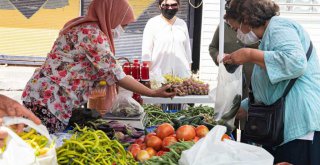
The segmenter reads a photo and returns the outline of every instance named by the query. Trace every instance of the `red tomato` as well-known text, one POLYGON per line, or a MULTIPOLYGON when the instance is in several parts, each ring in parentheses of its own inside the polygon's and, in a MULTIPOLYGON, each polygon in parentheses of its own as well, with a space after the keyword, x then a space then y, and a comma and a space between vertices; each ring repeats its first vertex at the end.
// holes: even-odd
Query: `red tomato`
POLYGON ((134 148, 139 148, 140 150, 140 145, 138 144, 133 144, 129 146, 128 151, 130 151, 134 148))
POLYGON ((147 147, 151 147, 155 149, 157 151, 161 149, 162 145, 162 141, 159 137, 155 136, 152 136, 148 139, 147 143, 147 147))
POLYGON ((146 149, 146 145, 147 144, 143 143, 139 145, 142 150, 146 149))
POLYGON ((202 125, 201 125, 197 127, 196 130, 196 135, 200 138, 205 137, 203 136, 207 136, 206 135, 209 131, 209 130, 206 126, 202 125))
POLYGON ((229 136, 226 134, 224 134, 221 139, 223 141, 225 140, 223 139, 227 139, 231 140, 230 136, 229 136))
POLYGON ((164 138, 174 134, 175 130, 174 130, 173 126, 168 123, 164 123, 159 126, 158 127, 156 130, 156 134, 159 138, 164 139, 164 138))
POLYGON ((145 137, 144 141, 147 142, 150 137, 152 136, 156 136, 156 133, 152 132, 152 133, 147 134, 145 137))
POLYGON ((164 138, 162 143, 162 147, 165 148, 166 148, 171 145, 177 142, 177 139, 174 137, 171 136, 164 138))
POLYGON ((148 153, 149 153, 150 157, 155 156, 157 154, 156 150, 152 149, 154 148, 149 147, 145 149, 148 153))
POLYGON ((156 156, 161 156, 165 154, 167 152, 163 151, 158 151, 160 152, 157 152, 156 156))
POLYGON ((196 132, 194 127, 190 125, 184 125, 180 127, 179 127, 177 131, 176 130, 176 135, 178 140, 189 141, 193 139, 194 139, 195 135, 196 137, 196 132))
POLYGON ((134 143, 136 144, 140 144, 139 145, 144 143, 144 139, 138 138, 140 139, 136 139, 134 143))
POLYGON ((199 141, 200 138, 197 136, 193 139, 193 143, 194 141, 195 143, 199 141))
POLYGON ((131 151, 130 151, 134 158, 136 158, 138 153, 142 150, 141 149, 137 147, 133 148, 132 147, 131 151))

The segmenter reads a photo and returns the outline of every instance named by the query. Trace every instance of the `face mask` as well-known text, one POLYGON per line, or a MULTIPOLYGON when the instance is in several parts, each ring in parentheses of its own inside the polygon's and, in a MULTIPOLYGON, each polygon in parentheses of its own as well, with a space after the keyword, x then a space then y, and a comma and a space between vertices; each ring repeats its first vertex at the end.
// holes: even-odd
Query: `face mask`
POLYGON ((256 43, 260 40, 259 39, 252 30, 248 33, 244 34, 241 30, 242 23, 241 22, 240 27, 237 31, 237 37, 243 44, 247 45, 251 45, 256 43))
POLYGON ((164 9, 162 8, 161 10, 162 14, 166 19, 170 20, 175 16, 178 11, 178 9, 164 9))
POLYGON ((119 25, 114 29, 112 29, 113 37, 115 39, 119 38, 125 31, 124 30, 121 25, 119 25))

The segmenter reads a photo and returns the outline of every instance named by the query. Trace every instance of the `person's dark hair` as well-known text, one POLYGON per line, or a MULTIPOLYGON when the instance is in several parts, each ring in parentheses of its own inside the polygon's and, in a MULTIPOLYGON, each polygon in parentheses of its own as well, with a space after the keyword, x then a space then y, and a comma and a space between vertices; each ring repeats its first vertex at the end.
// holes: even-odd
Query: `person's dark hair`
POLYGON ((236 20, 240 23, 247 24, 253 28, 259 27, 265 25, 265 23, 269 20, 274 16, 279 15, 279 7, 276 3, 271 0, 231 0, 230 2, 226 4, 226 13, 224 17, 224 19, 232 19, 236 20))
MULTIPOLYGON (((159 1, 159 5, 161 5, 163 1, 168 1, 166 0, 159 0, 158 3, 159 1)), ((180 0, 175 0, 178 4, 179 6, 180 4, 180 0)))

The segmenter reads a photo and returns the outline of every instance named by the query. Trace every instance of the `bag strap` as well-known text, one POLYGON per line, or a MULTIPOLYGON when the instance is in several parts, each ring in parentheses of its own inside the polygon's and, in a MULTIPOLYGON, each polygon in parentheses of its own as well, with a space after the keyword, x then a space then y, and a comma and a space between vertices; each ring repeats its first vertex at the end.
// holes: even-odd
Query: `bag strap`
MULTIPOLYGON (((293 79, 291 79, 286 88, 284 91, 283 96, 281 97, 285 98, 289 92, 296 81, 299 77, 293 79)), ((250 81, 249 90, 249 97, 250 103, 254 103, 254 96, 252 90, 252 85, 250 81)), ((310 57, 312 52, 313 46, 312 42, 310 40, 310 45, 308 50, 306 54, 307 60, 308 61, 310 57)))

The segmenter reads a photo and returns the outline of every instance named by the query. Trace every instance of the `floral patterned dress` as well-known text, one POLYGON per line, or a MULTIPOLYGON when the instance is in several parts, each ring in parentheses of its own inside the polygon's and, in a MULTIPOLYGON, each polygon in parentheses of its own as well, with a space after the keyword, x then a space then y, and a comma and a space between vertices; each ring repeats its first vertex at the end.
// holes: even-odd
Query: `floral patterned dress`
POLYGON ((27 84, 22 95, 22 99, 26 107, 31 109, 47 126, 50 132, 62 131, 67 125, 72 113, 72 110, 79 107, 87 102, 90 91, 95 83, 105 79, 109 85, 111 85, 125 77, 125 74, 122 70, 121 66, 117 64, 110 49, 107 36, 101 31, 97 24, 91 23, 87 23, 75 27, 71 29, 64 35, 59 36, 55 42, 43 65, 38 69, 35 72, 27 84))

